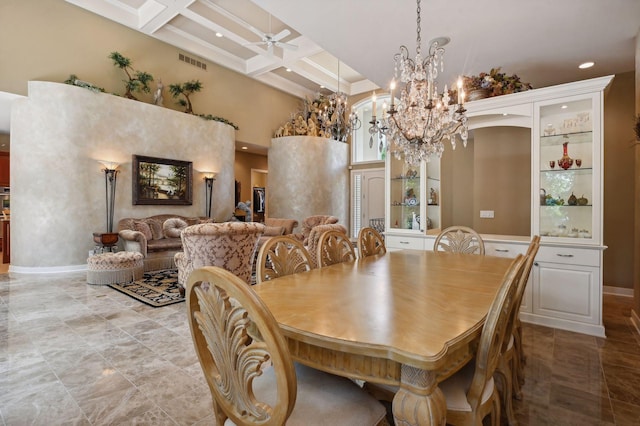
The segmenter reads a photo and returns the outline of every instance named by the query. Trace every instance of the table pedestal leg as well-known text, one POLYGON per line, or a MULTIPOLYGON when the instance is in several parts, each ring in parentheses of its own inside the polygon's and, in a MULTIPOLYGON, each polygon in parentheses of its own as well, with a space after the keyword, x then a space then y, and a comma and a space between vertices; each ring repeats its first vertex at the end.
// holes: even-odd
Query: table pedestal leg
POLYGON ((428 371, 404 365, 401 365, 401 384, 400 388, 393 399, 393 413, 396 426, 439 425, 446 425, 446 402, 444 396, 441 391, 437 386, 436 376, 435 372, 428 371))

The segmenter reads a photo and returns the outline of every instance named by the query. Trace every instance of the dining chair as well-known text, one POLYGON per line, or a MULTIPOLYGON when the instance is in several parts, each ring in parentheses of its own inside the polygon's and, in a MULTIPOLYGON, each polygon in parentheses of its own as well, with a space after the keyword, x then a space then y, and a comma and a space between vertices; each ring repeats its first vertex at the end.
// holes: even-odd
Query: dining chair
POLYGON ((347 234, 340 231, 333 230, 324 232, 320 237, 317 249, 316 260, 318 267, 323 267, 343 262, 356 260, 356 256, 353 244, 348 237, 347 234))
POLYGON ((310 255, 299 240, 286 236, 279 236, 268 239, 260 248, 257 259, 257 270, 256 279, 258 284, 264 281, 283 276, 306 271, 312 269, 312 265, 310 255))
POLYGON ((501 399, 502 412, 509 426, 517 425, 517 421, 513 409, 512 399, 516 393, 520 393, 520 387, 518 382, 517 371, 519 367, 518 358, 521 355, 516 351, 515 340, 515 331, 516 321, 519 315, 519 310, 537 249, 532 250, 528 250, 524 257, 524 262, 519 274, 516 278, 516 290, 514 296, 514 302, 512 305, 508 320, 499 361, 494 375, 494 379, 501 399))
POLYGON ((308 425, 321 418, 323 424, 360 425, 372 425, 385 424, 386 411, 384 406, 348 379, 319 371, 293 362, 284 337, 276 320, 251 286, 233 274, 219 267, 205 267, 192 271, 187 282, 187 307, 189 324, 196 352, 212 396, 213 411, 217 425, 308 425))
POLYGON ((440 388, 445 396, 447 407, 447 423, 453 425, 482 425, 485 417, 490 414, 493 426, 500 425, 500 399, 495 384, 493 376, 500 360, 501 351, 513 305, 516 303, 516 293, 518 285, 518 277, 522 274, 525 258, 519 254, 514 260, 504 277, 503 282, 495 297, 489 310, 484 324, 475 358, 460 370, 439 384, 440 388))
MULTIPOLYGON (((515 357, 514 362, 515 366, 514 371, 514 380, 513 384, 514 396, 517 399, 521 399, 521 388, 524 383, 524 367, 526 360, 522 344, 522 324, 519 315, 515 315, 515 319, 513 332, 515 357)), ((530 257, 531 263, 525 273, 526 277, 525 278, 525 284, 530 275, 532 266, 540 245, 540 235, 534 235, 526 253, 530 257)))
POLYGON ((434 251, 443 251, 459 253, 464 253, 484 255, 485 251, 484 243, 481 237, 476 231, 469 227, 463 226, 451 226, 441 231, 436 238, 434 245, 434 251))
POLYGON ((378 231, 371 227, 364 227, 359 230, 357 244, 359 257, 362 258, 373 255, 386 253, 386 248, 383 237, 381 235, 378 231))

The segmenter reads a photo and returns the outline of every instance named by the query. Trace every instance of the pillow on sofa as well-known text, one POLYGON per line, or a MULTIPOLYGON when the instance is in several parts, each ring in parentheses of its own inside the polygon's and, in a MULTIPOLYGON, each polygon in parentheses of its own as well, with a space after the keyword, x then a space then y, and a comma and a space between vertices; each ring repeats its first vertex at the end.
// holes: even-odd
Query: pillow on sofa
POLYGON ((148 223, 144 221, 135 221, 134 223, 134 227, 136 231, 140 232, 145 236, 146 240, 151 240, 153 239, 153 235, 150 227, 148 223))
POLYGON ((265 226, 263 235, 266 236, 277 236, 284 235, 285 229, 283 226, 265 226))
POLYGON ((150 218, 145 220, 145 221, 149 226, 150 227, 153 238, 152 239, 156 240, 164 238, 164 236, 162 222, 156 219, 152 219, 150 218))
POLYGON ((180 238, 182 230, 188 226, 187 222, 181 219, 177 218, 171 218, 166 220, 163 224, 163 228, 164 234, 166 238, 180 238))

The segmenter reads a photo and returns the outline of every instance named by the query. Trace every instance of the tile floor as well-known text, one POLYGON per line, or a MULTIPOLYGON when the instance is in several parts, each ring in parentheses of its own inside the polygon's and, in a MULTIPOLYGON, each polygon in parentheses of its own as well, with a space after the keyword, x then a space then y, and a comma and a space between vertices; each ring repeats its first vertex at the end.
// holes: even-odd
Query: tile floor
MULTIPOLYGON (((208 391, 193 349, 183 304, 151 308, 107 287, 87 286, 84 273, 43 275, 0 274, 0 413, 3 425, 104 425, 108 424, 187 425, 214 424, 208 391)), ((516 403, 517 418, 523 425, 640 425, 640 336, 633 334, 628 318, 632 302, 629 298, 606 296, 604 309, 608 340, 536 326, 525 325, 526 381, 523 401, 516 403)))

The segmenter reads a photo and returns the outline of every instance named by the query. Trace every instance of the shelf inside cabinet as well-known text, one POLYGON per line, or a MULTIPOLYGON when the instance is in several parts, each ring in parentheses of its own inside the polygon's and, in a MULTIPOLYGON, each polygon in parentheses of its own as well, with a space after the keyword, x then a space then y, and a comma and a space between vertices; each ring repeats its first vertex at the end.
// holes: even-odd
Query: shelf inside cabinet
POLYGON ((572 144, 588 143, 592 143, 592 131, 584 131, 582 132, 566 133, 562 134, 548 135, 541 135, 541 144, 547 146, 557 145, 561 145, 565 142, 568 142, 572 144))
POLYGON ((548 174, 563 173, 584 174, 591 174, 593 169, 590 167, 583 167, 577 168, 574 163, 574 165, 567 169, 558 168, 541 170, 542 173, 550 173, 548 174))

